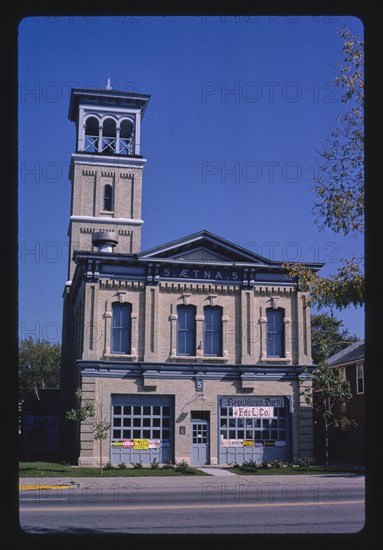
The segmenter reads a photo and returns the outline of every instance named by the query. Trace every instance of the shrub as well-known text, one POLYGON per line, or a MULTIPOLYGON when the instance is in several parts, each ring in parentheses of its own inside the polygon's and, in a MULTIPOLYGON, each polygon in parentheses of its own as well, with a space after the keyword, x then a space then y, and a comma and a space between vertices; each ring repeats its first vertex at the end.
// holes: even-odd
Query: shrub
POLYGON ((118 463, 118 468, 122 469, 126 469, 127 467, 126 463, 122 462, 119 464, 118 463))
POLYGON ((270 461, 270 464, 272 468, 282 468, 284 464, 283 461, 282 461, 278 459, 273 459, 275 460, 270 461))
POLYGON ((190 474, 194 473, 194 471, 185 460, 183 460, 181 461, 176 463, 176 464, 174 468, 175 471, 185 474, 190 474))
POLYGON ((159 468, 159 464, 156 458, 154 458, 150 464, 151 468, 153 469, 157 469, 159 468))
POLYGON ((166 469, 170 470, 175 468, 175 464, 173 460, 171 458, 167 463, 163 464, 161 468, 166 470, 166 469))
POLYGON ((103 469, 108 470, 114 469, 113 468, 113 464, 112 466, 111 462, 107 462, 103 467, 103 469))
POLYGON ((300 467, 306 467, 308 470, 311 465, 313 460, 308 457, 301 457, 298 459, 298 463, 300 467))
POLYGON ((241 471, 251 472, 256 471, 259 467, 258 463, 255 461, 251 459, 247 461, 246 461, 239 467, 241 471))

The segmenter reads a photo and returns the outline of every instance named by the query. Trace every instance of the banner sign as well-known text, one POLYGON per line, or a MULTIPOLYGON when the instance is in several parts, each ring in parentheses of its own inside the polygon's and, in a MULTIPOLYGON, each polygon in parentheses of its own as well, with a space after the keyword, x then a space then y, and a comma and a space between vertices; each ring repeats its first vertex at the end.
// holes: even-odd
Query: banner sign
POLYGON ((145 450, 163 447, 170 447, 170 441, 166 440, 162 442, 160 440, 136 439, 132 439, 130 440, 118 440, 120 441, 113 440, 111 443, 111 447, 116 448, 121 447, 125 449, 145 450))
POLYGON ((233 416, 236 417, 259 418, 270 418, 274 416, 274 407, 233 407, 233 416))
POLYGON ((147 439, 134 439, 134 444, 133 448, 136 450, 140 449, 141 450, 145 450, 149 448, 149 440, 147 439))
POLYGON ((226 396, 222 396, 220 400, 222 407, 284 407, 284 398, 281 396, 254 397, 240 396, 236 397, 226 396))
POLYGON ((233 439, 222 439, 221 442, 221 446, 224 447, 242 447, 243 445, 243 440, 233 439))
POLYGON ((236 439, 221 439, 220 443, 221 447, 229 448, 236 447, 263 447, 264 445, 265 444, 261 441, 248 440, 236 439))

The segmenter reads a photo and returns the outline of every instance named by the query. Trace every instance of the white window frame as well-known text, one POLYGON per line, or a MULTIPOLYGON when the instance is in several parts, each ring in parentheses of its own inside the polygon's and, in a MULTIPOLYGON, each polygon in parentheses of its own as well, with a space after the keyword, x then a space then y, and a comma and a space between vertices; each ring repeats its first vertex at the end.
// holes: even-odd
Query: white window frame
POLYGON ((364 394, 364 366, 363 362, 360 362, 356 363, 356 393, 360 395, 363 394, 364 394), (359 382, 360 378, 362 380, 362 391, 359 391, 359 382), (359 372, 363 373, 362 374, 361 378, 359 375, 359 372))

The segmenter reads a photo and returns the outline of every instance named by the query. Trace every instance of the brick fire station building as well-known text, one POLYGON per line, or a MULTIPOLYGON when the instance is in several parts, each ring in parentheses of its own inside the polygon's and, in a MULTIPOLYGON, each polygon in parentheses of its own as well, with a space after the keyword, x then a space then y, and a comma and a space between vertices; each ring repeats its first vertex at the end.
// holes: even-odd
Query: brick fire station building
MULTIPOLYGON (((109 438, 102 442, 103 462, 130 464, 187 460, 190 465, 241 463, 250 459, 261 461, 276 459, 294 461, 303 456, 312 457, 313 445, 312 412, 300 394, 303 386, 311 384, 310 314, 306 294, 298 290, 295 280, 287 278, 283 262, 271 261, 205 230, 180 238, 183 229, 178 227, 176 239, 146 251, 141 251, 141 208, 143 173, 146 160, 141 153, 141 125, 150 96, 113 90, 109 86, 103 91, 72 89, 68 118, 76 124, 76 149, 72 156, 70 173, 72 196, 69 227, 70 251, 67 281, 64 294, 61 388, 61 411, 73 405, 74 391, 81 386, 84 398, 95 405, 98 417, 110 422, 109 438)), ((62 411, 61 432, 62 455, 82 466, 99 464, 99 441, 94 441, 91 422, 75 423, 65 419, 62 411)), ((304 264, 316 272, 324 264, 304 264)))

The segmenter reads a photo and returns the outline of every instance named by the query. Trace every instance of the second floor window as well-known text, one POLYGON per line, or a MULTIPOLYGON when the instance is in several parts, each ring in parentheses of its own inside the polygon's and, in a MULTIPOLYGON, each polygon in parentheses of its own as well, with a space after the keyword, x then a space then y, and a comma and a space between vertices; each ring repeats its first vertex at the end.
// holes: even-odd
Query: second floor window
POLYGON ((113 211, 113 189, 111 185, 108 184, 104 186, 104 200, 103 207, 104 211, 113 211))
POLYGON ((281 308, 275 309, 269 308, 266 310, 267 320, 267 357, 284 357, 284 310, 281 308))
POLYGON ((131 316, 132 308, 131 304, 123 303, 112 303, 112 323, 111 346, 111 353, 131 354, 131 316))
POLYGON ((196 325, 195 320, 196 310, 195 306, 189 305, 180 305, 177 309, 177 355, 195 356, 196 352, 196 325))
POLYGON ((357 377, 357 394, 363 394, 364 392, 364 370, 363 363, 359 363, 356 365, 357 377))
POLYGON ((208 306, 204 308, 204 355, 215 356, 222 356, 222 308, 218 306, 208 306))

